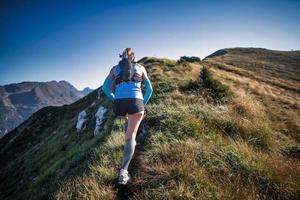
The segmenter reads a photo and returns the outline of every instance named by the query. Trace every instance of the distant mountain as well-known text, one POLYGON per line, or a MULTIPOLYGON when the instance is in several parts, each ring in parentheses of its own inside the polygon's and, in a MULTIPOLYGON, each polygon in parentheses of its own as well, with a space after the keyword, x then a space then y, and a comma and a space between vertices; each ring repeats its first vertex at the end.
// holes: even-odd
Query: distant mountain
POLYGON ((0 87, 0 138, 8 132, 17 126, 30 116, 36 111, 46 106, 59 106, 72 103, 77 100, 84 96, 87 91, 86 89, 84 94, 80 91, 79 91, 72 85, 66 81, 51 81, 47 82, 24 82, 5 85, 0 87))
POLYGON ((88 87, 86 87, 80 92, 84 95, 86 95, 92 92, 94 90, 88 87))

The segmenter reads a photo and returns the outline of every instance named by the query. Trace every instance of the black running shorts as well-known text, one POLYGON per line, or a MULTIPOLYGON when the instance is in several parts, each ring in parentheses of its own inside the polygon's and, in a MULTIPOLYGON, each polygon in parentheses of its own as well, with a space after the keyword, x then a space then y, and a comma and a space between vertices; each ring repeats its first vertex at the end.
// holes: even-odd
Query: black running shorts
POLYGON ((116 115, 120 116, 124 116, 127 114, 133 114, 139 112, 144 111, 144 104, 142 99, 132 98, 121 98, 123 99, 118 99, 114 100, 113 105, 113 111, 116 115))

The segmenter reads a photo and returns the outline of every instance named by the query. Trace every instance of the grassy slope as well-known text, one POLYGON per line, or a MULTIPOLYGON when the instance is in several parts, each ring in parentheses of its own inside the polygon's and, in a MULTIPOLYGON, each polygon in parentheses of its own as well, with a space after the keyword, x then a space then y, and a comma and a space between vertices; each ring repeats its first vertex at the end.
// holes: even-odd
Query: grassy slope
MULTIPOLYGON (((98 106, 103 105, 110 108, 111 104, 104 98, 96 100, 96 92, 70 106, 55 108, 46 108, 38 112, 20 127, 19 131, 23 133, 12 142, 3 146, 17 134, 17 130, 1 141, 0 157, 2 162, 0 175, 1 185, 1 197, 15 199, 27 197, 39 199, 50 195, 55 199, 113 199, 117 198, 144 199, 272 199, 299 199, 299 159, 292 156, 291 149, 299 149, 297 138, 292 135, 289 124, 280 125, 289 130, 282 133, 277 121, 271 121, 277 116, 276 109, 283 102, 271 101, 264 102, 265 97, 260 94, 247 93, 247 86, 237 84, 233 87, 230 80, 223 75, 227 73, 231 75, 240 74, 227 70, 221 70, 221 64, 224 68, 228 65, 218 57, 208 59, 200 63, 179 63, 168 59, 145 58, 140 61, 147 69, 154 88, 154 93, 147 107, 147 116, 146 120, 148 136, 137 149, 129 170, 133 176, 132 183, 124 188, 115 188, 115 182, 122 158, 124 122, 107 113, 105 125, 106 129, 101 136, 93 137, 94 115, 98 106), (87 107, 94 101, 97 104, 89 109, 90 119, 84 132, 78 137, 74 128, 78 112, 87 107), (210 67, 206 75, 198 76, 203 66, 210 67), (21 148, 15 148, 17 144, 21 148), (222 84, 228 85, 229 89, 222 84)), ((297 114, 298 110, 292 103, 288 110, 297 114)), ((292 88, 300 82, 293 80, 288 87, 292 88)), ((296 119, 286 114, 287 119, 296 123, 296 119)), ((242 72, 253 73, 252 69, 248 68, 242 72)), ((290 94, 297 96, 297 91, 292 89, 290 94)), ((236 71, 244 68, 236 66, 236 71)), ((240 80, 250 77, 244 76, 240 80)), ((288 77, 284 81, 291 81, 288 77)), ((231 60, 235 60, 233 54, 231 60)))
POLYGON ((226 53, 222 56, 206 59, 203 63, 204 66, 213 67, 216 77, 220 79, 223 83, 227 85, 237 93, 260 100, 273 123, 277 130, 291 136, 299 142, 300 140, 300 56, 300 51, 293 51, 289 52, 252 48, 236 48, 232 49, 225 49, 226 53))
POLYGON ((17 128, 0 140, 1 147, 0 152, 1 167, 0 174, 0 199, 45 199, 58 188, 58 183, 71 177, 82 173, 90 159, 92 159, 91 155, 93 147, 98 146, 104 143, 111 129, 111 125, 114 118, 110 112, 106 114, 106 128, 101 136, 93 137, 93 129, 95 125, 95 119, 94 115, 99 105, 110 106, 106 99, 97 99, 97 91, 94 92, 74 103, 68 106, 56 107, 45 107, 37 112, 17 128), (85 130, 77 135, 75 127, 79 112, 86 108, 89 118, 85 130), (94 106, 90 106, 94 102, 94 106))

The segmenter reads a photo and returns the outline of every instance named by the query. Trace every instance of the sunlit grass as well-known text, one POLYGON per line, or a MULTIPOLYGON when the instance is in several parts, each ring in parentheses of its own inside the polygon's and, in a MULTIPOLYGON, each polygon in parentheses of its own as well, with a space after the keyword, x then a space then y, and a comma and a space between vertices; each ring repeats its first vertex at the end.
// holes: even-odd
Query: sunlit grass
MULTIPOLYGON (((31 130, 46 128, 44 141, 36 144, 16 161, 5 167, 15 169, 19 164, 24 172, 23 176, 30 176, 33 170, 38 175, 29 185, 25 193, 20 192, 19 200, 24 196, 35 196, 37 200, 50 195, 54 199, 113 199, 124 198, 137 199, 245 199, 249 200, 264 199, 299 199, 300 162, 298 158, 299 144, 294 136, 290 136, 290 128, 285 132, 278 130, 279 125, 285 128, 298 127, 297 121, 299 117, 297 111, 290 109, 290 103, 283 114, 286 120, 280 124, 275 120, 278 115, 274 109, 278 104, 268 100, 260 93, 252 93, 247 90, 246 82, 251 79, 253 73, 233 68, 233 63, 224 66, 230 65, 226 72, 220 71, 221 67, 213 68, 210 62, 208 83, 205 87, 199 76, 202 67, 207 61, 199 63, 177 62, 173 60, 152 58, 145 58, 142 62, 147 68, 154 90, 153 96, 147 106, 146 124, 148 135, 143 144, 137 151, 129 169, 135 171, 131 182, 126 189, 130 191, 130 196, 120 197, 120 190, 115 186, 123 155, 124 139, 124 121, 113 116, 111 109, 111 103, 102 96, 95 106, 88 109, 89 120, 86 128, 79 136, 75 131, 76 116, 83 107, 89 106, 92 101, 85 103, 88 99, 83 100, 66 111, 61 112, 61 116, 53 119, 53 123, 58 127, 46 127, 48 115, 43 115, 46 119, 35 126, 30 127, 31 130), (94 119, 94 114, 100 103, 111 110, 107 113, 103 134, 93 137, 94 119), (35 169, 30 170, 30 166, 38 166, 40 171, 36 172, 35 169), (57 125, 63 119, 70 119, 61 125, 57 125), (189 73, 193 74, 190 78, 189 73)), ((264 88, 264 92, 270 94, 271 90, 264 88)), ((277 99, 277 93, 273 92, 277 99)))

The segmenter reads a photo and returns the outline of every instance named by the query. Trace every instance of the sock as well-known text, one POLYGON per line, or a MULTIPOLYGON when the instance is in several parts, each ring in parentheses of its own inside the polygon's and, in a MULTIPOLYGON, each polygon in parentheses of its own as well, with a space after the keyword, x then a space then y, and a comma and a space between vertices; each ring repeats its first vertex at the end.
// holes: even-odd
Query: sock
POLYGON ((130 138, 125 141, 124 151, 124 155, 121 168, 125 170, 128 170, 128 167, 131 160, 133 156, 135 149, 136 143, 135 139, 130 138))

